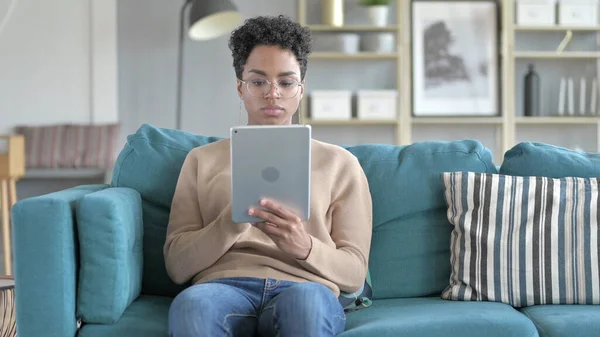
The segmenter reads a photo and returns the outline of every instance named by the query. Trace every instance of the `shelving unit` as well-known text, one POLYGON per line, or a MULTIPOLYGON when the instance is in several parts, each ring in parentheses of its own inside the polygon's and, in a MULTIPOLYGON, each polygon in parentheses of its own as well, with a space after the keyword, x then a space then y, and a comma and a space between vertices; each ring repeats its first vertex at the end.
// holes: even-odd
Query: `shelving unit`
MULTIPOLYGON (((415 117, 412 113, 412 48, 411 34, 412 0, 395 0, 395 12, 396 24, 380 27, 352 24, 340 27, 334 27, 321 24, 309 24, 306 7, 309 0, 298 0, 298 22, 307 26, 315 33, 334 33, 353 32, 357 33, 378 32, 394 33, 396 38, 396 52, 384 54, 362 52, 354 54, 349 54, 330 52, 313 52, 309 61, 312 66, 317 62, 330 62, 331 67, 336 67, 336 61, 345 62, 355 62, 359 68, 362 61, 393 61, 397 70, 394 75, 395 88, 398 92, 398 114, 396 119, 388 121, 356 120, 311 120, 308 116, 308 105, 305 99, 301 102, 299 118, 300 122, 318 127, 394 127, 395 133, 394 137, 396 145, 408 145, 417 140, 418 133, 414 134, 416 128, 431 132, 429 128, 457 128, 457 138, 476 138, 477 132, 494 132, 495 147, 491 148, 495 155, 495 160, 500 162, 504 153, 515 145, 530 129, 554 130, 558 127, 568 131, 578 127, 596 130, 597 149, 600 153, 600 118, 596 115, 571 115, 557 116, 557 106, 553 105, 546 109, 544 116, 530 117, 521 116, 519 85, 523 78, 522 69, 524 62, 556 62, 556 69, 562 69, 563 64, 557 62, 569 62, 570 66, 595 62, 597 73, 600 65, 600 25, 590 27, 553 25, 549 26, 520 26, 516 24, 516 0, 502 0, 499 8, 500 14, 499 56, 500 96, 501 116, 485 117, 415 117), (540 35, 554 37, 563 34, 594 34, 598 45, 579 50, 569 48, 552 50, 529 50, 525 48, 516 48, 518 34, 540 35)), ((555 100, 551 92, 548 98, 555 100)), ((543 137, 549 135, 542 130, 543 137)), ((569 146, 558 143, 552 143, 561 146, 569 146)), ((531 140, 535 141, 535 137, 531 134, 531 140)), ((600 105, 600 94, 597 103, 600 105)), ((580 96, 575 94, 576 100, 580 96)))
POLYGON ((371 33, 378 32, 395 34, 396 44, 396 51, 392 53, 361 52, 353 54, 322 52, 313 52, 310 56, 310 61, 314 60, 319 62, 340 61, 347 61, 360 62, 364 60, 382 60, 393 61, 397 67, 395 89, 399 93, 397 103, 398 117, 394 120, 360 120, 356 119, 346 120, 328 120, 310 119, 308 115, 308 107, 307 100, 301 100, 299 122, 315 126, 325 126, 329 127, 336 126, 372 126, 395 127, 395 144, 410 144, 411 124, 410 117, 402 111, 409 111, 410 101, 406 99, 406 92, 410 90, 410 79, 406 81, 410 73, 410 62, 408 62, 410 55, 406 55, 410 45, 409 35, 404 28, 408 23, 410 16, 408 10, 410 3, 406 0, 396 0, 396 9, 395 13, 397 24, 380 27, 367 25, 346 25, 341 27, 318 24, 308 24, 306 8, 308 0, 298 0, 298 22, 309 27, 313 33, 341 33, 345 32, 360 33, 371 33))
MULTIPOLYGON (((588 26, 577 26, 556 24, 545 26, 523 26, 516 23, 517 0, 503 1, 502 12, 506 23, 503 35, 508 43, 506 53, 507 76, 501 87, 505 88, 504 103, 509 107, 507 111, 511 132, 507 135, 511 146, 525 139, 535 141, 550 142, 555 145, 576 148, 587 146, 587 151, 600 151, 600 119, 597 112, 586 111, 586 115, 580 115, 578 108, 573 115, 566 113, 559 115, 558 110, 558 90, 561 76, 571 76, 570 72, 598 78, 600 61, 600 25, 588 26), (542 96, 546 107, 540 116, 523 116, 517 100, 519 85, 518 81, 523 81, 524 73, 519 71, 529 62, 554 71, 540 73, 542 84, 542 96), (564 33, 564 39, 555 45, 555 50, 531 51, 523 47, 516 49, 517 40, 524 35, 536 39, 560 37, 564 33), (588 44, 570 48, 575 37, 591 36, 594 41, 593 45, 588 44), (584 144, 561 144, 560 137, 586 139, 595 138, 595 142, 591 141, 584 144), (591 64, 595 64, 593 74, 589 75, 587 67, 591 64), (592 137, 585 137, 585 132, 594 132, 592 137), (532 130, 537 130, 537 135, 533 134, 532 130), (569 44, 563 45, 566 40, 569 44)), ((575 88, 574 95, 575 104, 579 105, 579 77, 574 75, 575 88)), ((590 82, 586 80, 586 106, 589 107, 590 82)))

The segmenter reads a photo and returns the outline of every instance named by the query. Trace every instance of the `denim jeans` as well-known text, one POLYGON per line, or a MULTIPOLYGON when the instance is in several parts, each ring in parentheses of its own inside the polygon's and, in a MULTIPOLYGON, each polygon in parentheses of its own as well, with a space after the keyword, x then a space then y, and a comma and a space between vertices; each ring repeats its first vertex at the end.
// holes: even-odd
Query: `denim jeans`
POLYGON ((225 278, 189 287, 176 296, 169 309, 169 333, 170 337, 237 336, 251 337, 255 336, 268 337, 283 336, 288 337, 301 336, 305 337, 316 336, 320 337, 335 336, 345 330, 345 315, 342 307, 332 291, 321 284, 309 282, 299 283, 269 279, 245 278, 225 278))

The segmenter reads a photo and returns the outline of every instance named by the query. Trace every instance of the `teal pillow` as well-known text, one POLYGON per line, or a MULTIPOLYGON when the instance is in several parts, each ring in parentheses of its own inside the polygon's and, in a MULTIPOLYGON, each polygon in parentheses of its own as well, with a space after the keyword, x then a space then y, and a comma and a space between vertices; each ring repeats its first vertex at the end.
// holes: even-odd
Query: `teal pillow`
POLYGON ((127 307, 139 296, 141 291, 143 258, 142 245, 143 233, 141 197, 137 191, 127 188, 110 188, 89 194, 82 197, 76 207, 76 212, 80 262, 77 295, 77 314, 85 323, 108 324, 117 322, 127 307))
POLYGON ((523 142, 516 145, 511 149, 505 153, 504 159, 499 171, 500 174, 520 176, 538 176, 555 178, 568 177, 580 177, 587 178, 600 176, 600 153, 588 153, 580 151, 575 151, 562 147, 536 142, 523 142))
POLYGON ((163 247, 165 242, 171 203, 176 185, 183 162, 189 151, 196 147, 205 145, 221 139, 217 137, 201 136, 177 130, 160 128, 144 123, 135 134, 129 136, 126 144, 117 159, 112 179, 112 186, 131 188, 139 192, 142 197, 142 208, 144 220, 144 237, 143 241, 144 275, 142 283, 142 293, 151 295, 174 296, 190 284, 176 285, 169 277, 166 271, 163 253, 163 247))

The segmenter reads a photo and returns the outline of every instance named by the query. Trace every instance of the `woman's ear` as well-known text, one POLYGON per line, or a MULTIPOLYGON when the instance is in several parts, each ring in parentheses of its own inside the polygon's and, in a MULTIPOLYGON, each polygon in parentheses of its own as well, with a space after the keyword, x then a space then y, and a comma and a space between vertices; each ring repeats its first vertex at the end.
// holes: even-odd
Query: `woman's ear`
POLYGON ((237 88, 238 96, 241 98, 239 99, 243 99, 243 96, 242 83, 238 78, 237 81, 237 88))

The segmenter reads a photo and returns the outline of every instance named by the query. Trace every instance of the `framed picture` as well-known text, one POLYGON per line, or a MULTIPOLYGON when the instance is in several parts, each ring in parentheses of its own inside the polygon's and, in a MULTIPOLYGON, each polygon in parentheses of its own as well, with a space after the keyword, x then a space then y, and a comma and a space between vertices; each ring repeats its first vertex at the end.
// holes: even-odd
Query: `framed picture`
POLYGON ((496 0, 484 1, 412 1, 412 57, 413 67, 412 71, 413 111, 414 116, 499 116, 499 75, 498 38, 499 34, 498 23, 498 6, 496 0))

